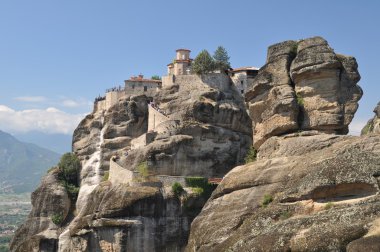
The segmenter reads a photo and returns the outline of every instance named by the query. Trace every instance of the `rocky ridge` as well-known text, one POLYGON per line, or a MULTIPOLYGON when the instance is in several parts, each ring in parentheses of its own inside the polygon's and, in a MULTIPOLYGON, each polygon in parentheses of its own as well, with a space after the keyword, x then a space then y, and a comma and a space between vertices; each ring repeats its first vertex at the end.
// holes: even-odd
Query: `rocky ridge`
POLYGON ((372 133, 380 133, 380 103, 378 103, 373 112, 375 113, 375 116, 371 119, 370 119, 362 130, 360 135, 364 135, 372 133))

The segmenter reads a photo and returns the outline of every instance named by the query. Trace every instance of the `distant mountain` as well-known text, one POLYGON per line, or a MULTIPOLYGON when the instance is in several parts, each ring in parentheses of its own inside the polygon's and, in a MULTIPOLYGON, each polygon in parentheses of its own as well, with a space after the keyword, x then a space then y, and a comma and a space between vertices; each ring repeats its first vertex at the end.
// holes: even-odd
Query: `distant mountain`
POLYGON ((30 132, 19 134, 15 134, 15 137, 21 141, 29 143, 33 143, 39 146, 53 151, 58 153, 63 154, 67 152, 71 152, 72 139, 72 135, 62 134, 48 134, 41 132, 36 131, 32 131, 30 132))
POLYGON ((60 156, 58 153, 45 149, 33 144, 21 142, 11 135, 0 130, 0 192, 14 192, 18 193, 23 192, 30 192, 34 190, 40 181, 41 178, 49 168, 57 164, 60 156))

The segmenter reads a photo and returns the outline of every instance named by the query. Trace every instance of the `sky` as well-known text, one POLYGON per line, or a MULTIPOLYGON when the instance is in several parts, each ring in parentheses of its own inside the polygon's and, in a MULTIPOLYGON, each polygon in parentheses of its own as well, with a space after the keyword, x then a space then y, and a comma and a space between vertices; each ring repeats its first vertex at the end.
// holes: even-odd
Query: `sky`
POLYGON ((148 77, 166 74, 166 65, 173 60, 177 48, 190 48, 194 58, 203 48, 212 53, 220 44, 227 49, 233 67, 264 65, 268 45, 290 39, 295 40, 315 36, 323 36, 336 52, 356 57, 362 78, 359 84, 364 92, 359 109, 350 128, 352 134, 358 134, 363 126, 373 115, 373 109, 380 99, 379 77, 380 41, 380 1, 323 0, 319 1, 291 0, 284 1, 222 0, 195 0, 191 1, 171 0, 140 0, 136 1, 122 0, 67 0, 63 1, 41 0, 0 0, 0 129, 14 134, 38 131, 50 134, 56 133, 70 135, 83 117, 91 111, 94 98, 103 94, 107 88, 122 85, 124 80, 133 75, 143 74, 148 77))

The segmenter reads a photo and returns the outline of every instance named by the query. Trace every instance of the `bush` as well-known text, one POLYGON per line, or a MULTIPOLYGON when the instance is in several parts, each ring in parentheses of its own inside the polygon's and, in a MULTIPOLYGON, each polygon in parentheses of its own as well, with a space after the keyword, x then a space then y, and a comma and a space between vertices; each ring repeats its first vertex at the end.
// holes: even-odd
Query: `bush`
POLYGON ((153 80, 161 80, 161 77, 157 75, 154 75, 150 78, 153 80))
POLYGON ((73 153, 65 153, 61 158, 59 164, 58 162, 59 172, 59 176, 60 180, 62 180, 74 185, 78 186, 78 174, 81 168, 81 165, 79 160, 75 154, 73 153))
POLYGON ((283 220, 290 218, 292 215, 289 211, 284 211, 286 212, 282 212, 280 216, 280 219, 283 220))
POLYGON ((59 163, 58 164, 58 179, 65 188, 71 200, 75 202, 78 196, 79 190, 78 175, 80 171, 81 167, 80 161, 79 160, 74 153, 65 153, 61 158, 59 163))
POLYGON ((172 189, 172 190, 175 196, 179 197, 180 195, 184 190, 181 184, 177 182, 175 182, 174 184, 173 182, 172 189))
POLYGON ((60 225, 63 221, 63 215, 61 214, 53 214, 51 217, 52 222, 57 225, 60 225))
POLYGON ((191 189, 193 192, 194 193, 198 195, 200 195, 204 194, 204 189, 199 187, 192 187, 191 189))
POLYGON ((257 156, 257 152, 255 148, 254 149, 252 145, 251 147, 248 151, 244 160, 246 164, 252 162, 256 161, 257 156))
POLYGON ((198 187, 203 188, 207 186, 208 184, 208 179, 203 177, 186 177, 185 180, 187 186, 192 187, 198 187))
POLYGON ((271 195, 265 194, 267 195, 264 195, 261 205, 262 207, 266 207, 273 201, 273 197, 271 195))
POLYGON ((301 94, 296 93, 297 104, 301 107, 305 106, 304 105, 304 99, 299 95, 301 94))

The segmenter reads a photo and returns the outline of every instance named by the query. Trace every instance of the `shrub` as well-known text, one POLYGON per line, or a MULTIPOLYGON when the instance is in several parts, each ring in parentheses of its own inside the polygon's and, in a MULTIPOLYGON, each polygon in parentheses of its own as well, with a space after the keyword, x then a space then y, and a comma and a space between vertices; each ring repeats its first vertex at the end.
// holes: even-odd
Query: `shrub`
POLYGON ((198 187, 203 188, 208 185, 208 179, 203 177, 186 177, 185 180, 187 186, 192 187, 198 187))
POLYGON ((154 75, 150 78, 153 80, 161 80, 161 77, 157 75, 154 75))
POLYGON ((246 164, 252 162, 256 161, 257 156, 257 152, 255 148, 254 149, 252 145, 251 147, 248 151, 244 160, 246 164))
POLYGON ((200 195, 204 194, 204 189, 199 187, 192 187, 191 189, 195 194, 200 195))
POLYGON ((302 107, 304 106, 304 99, 299 95, 301 94, 296 93, 297 104, 302 107))
POLYGON ((182 186, 179 182, 175 182, 175 184, 174 182, 172 186, 172 190, 174 194, 174 195, 178 197, 184 190, 182 186))
POLYGON ((103 176, 102 181, 107 181, 109 178, 109 171, 106 171, 103 176))
POLYGON ((81 165, 79 160, 74 153, 65 153, 61 158, 59 163, 58 164, 58 179, 65 188, 71 200, 75 202, 78 196, 79 190, 78 178, 78 174, 81 168, 81 165))
POLYGON ((149 173, 147 161, 144 161, 140 163, 139 164, 137 168, 137 169, 141 176, 145 178, 149 176, 149 173))
POLYGON ((266 207, 273 201, 273 197, 271 195, 265 194, 267 195, 264 195, 261 205, 262 207, 266 207))
POLYGON ((78 186, 78 174, 80 170, 81 166, 80 162, 76 155, 73 153, 65 153, 61 158, 59 164, 58 162, 59 172, 59 179, 67 182, 74 185, 78 186))
POLYGON ((296 44, 294 44, 290 50, 290 54, 293 58, 294 57, 297 55, 298 46, 297 42, 296 44))
POLYGON ((60 225, 63 221, 63 215, 61 214, 53 214, 51 217, 52 222, 57 225, 60 225))
POLYGON ((334 205, 332 202, 328 202, 324 207, 325 210, 327 210, 331 209, 334 205))

